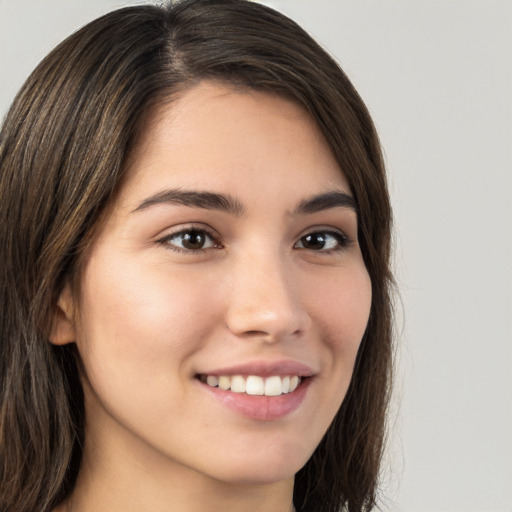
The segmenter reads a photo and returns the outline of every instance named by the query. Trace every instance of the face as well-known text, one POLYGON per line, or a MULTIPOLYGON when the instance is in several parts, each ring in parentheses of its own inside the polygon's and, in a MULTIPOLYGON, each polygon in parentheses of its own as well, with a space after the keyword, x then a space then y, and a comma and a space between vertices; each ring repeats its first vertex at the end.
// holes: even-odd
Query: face
POLYGON ((350 382, 356 354, 368 320, 372 289, 357 240, 357 218, 349 186, 321 134, 307 114, 292 102, 265 93, 237 90, 205 81, 154 113, 131 161, 128 174, 108 218, 90 249, 82 274, 79 300, 73 304, 79 322, 74 326, 77 346, 83 362, 88 438, 114 461, 122 453, 142 466, 149 464, 223 482, 260 483, 291 479, 313 453, 340 406, 350 382))

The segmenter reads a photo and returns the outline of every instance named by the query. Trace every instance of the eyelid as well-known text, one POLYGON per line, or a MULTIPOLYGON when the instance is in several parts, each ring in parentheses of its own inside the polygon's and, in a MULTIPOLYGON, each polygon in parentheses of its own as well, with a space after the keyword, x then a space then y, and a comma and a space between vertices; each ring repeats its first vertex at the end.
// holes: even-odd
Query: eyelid
MULTIPOLYGON (((159 237, 156 242, 168 249, 185 254, 191 254, 204 253, 209 250, 223 248, 220 235, 210 227, 200 223, 192 223, 176 226, 169 232, 164 235, 159 237), (213 242, 214 246, 198 249, 189 249, 180 247, 168 242, 174 237, 192 231, 203 233, 213 242)), ((310 227, 302 232, 297 238, 293 246, 296 249, 319 253, 328 254, 346 249, 354 243, 354 239, 343 230, 339 228, 331 226, 323 226, 319 225, 310 227), (334 237, 337 241, 337 246, 333 248, 323 249, 316 249, 305 247, 297 247, 303 238, 315 234, 326 234, 334 237)))
POLYGON ((303 250, 310 250, 311 252, 322 253, 328 253, 343 250, 351 246, 354 242, 353 238, 341 229, 337 228, 322 226, 315 226, 310 228, 309 228, 300 235, 294 245, 295 248, 303 250), (332 236, 338 240, 338 245, 336 248, 321 250, 308 249, 307 247, 296 247, 299 242, 305 237, 313 234, 327 234, 332 236))
POLYGON ((202 224, 196 224, 192 223, 190 224, 177 226, 171 231, 160 237, 155 241, 159 244, 162 245, 167 249, 173 250, 180 253, 187 254, 192 254, 203 253, 211 249, 223 248, 220 242, 220 236, 212 229, 202 224), (173 238, 183 233, 191 232, 194 231, 203 233, 214 242, 214 246, 201 249, 188 249, 179 247, 168 242, 173 238))

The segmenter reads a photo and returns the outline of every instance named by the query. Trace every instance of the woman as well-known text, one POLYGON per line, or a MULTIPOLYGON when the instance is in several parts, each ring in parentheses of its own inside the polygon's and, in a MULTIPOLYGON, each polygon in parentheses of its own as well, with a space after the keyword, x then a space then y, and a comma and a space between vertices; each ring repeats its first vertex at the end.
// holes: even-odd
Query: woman
POLYGON ((267 7, 241 0, 187 0, 167 7, 141 6, 118 10, 94 21, 63 42, 36 69, 18 95, 4 123, 0 143, 1 290, 3 303, 1 322, 0 508, 3 512, 174 510, 361 511, 374 508, 390 375, 391 333, 389 288, 390 208, 378 138, 363 102, 334 61, 292 21, 267 7))

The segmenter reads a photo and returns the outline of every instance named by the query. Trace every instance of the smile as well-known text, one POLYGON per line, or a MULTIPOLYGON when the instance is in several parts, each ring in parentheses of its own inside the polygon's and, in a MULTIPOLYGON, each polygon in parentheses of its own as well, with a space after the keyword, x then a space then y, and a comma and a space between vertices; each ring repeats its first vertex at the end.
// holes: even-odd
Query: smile
POLYGON ((301 377, 294 375, 281 376, 277 375, 273 375, 265 378, 257 375, 250 375, 246 376, 238 375, 221 375, 217 376, 213 375, 200 375, 199 380, 211 387, 235 393, 242 393, 254 396, 279 396, 285 394, 292 393, 298 387, 301 382, 301 377))

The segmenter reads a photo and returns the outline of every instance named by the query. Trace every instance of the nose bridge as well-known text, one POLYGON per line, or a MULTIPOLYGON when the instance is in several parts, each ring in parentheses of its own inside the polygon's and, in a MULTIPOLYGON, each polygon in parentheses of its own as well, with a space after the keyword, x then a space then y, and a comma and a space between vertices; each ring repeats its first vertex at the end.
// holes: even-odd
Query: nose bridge
POLYGON ((299 296, 297 283, 294 279, 294 275, 291 262, 284 257, 277 248, 272 248, 267 246, 255 252, 251 252, 236 259, 231 270, 231 294, 227 317, 227 323, 230 330, 240 336, 259 336, 270 342, 301 333, 307 326, 307 315, 299 296))

